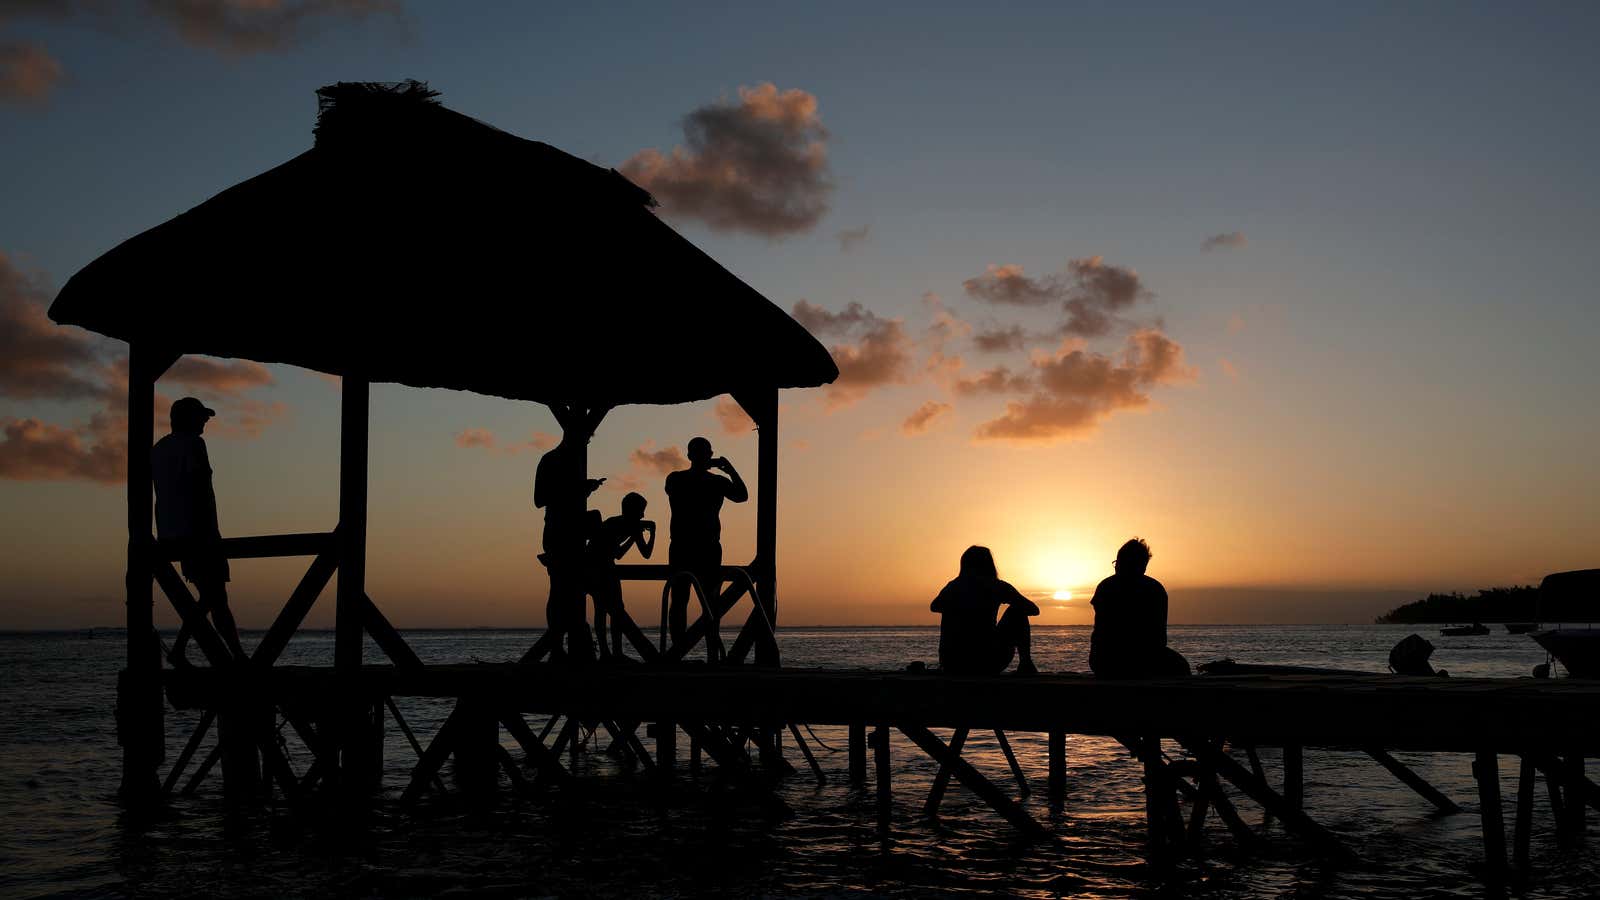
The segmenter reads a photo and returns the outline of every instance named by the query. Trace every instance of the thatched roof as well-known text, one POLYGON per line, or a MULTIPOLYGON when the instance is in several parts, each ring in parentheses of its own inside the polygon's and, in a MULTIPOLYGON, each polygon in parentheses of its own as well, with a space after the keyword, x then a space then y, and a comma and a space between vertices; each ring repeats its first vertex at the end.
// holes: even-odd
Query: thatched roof
POLYGON ((799 323, 656 218, 649 194, 619 175, 541 143, 514 136, 437 104, 424 84, 341 84, 322 89, 315 147, 110 250, 68 280, 50 310, 51 318, 130 342, 148 341, 179 352, 291 364, 327 373, 545 402, 600 404, 687 402, 737 390, 824 385, 839 374, 827 351, 799 323))

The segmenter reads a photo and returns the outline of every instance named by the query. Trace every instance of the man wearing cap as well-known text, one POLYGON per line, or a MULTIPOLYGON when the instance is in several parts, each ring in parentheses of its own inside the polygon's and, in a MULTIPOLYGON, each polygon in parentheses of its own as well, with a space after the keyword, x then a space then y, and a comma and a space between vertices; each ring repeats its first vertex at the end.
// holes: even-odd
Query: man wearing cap
MULTIPOLYGON (((229 577, 228 561, 221 551, 217 510, 207 449, 202 436, 207 420, 216 414, 194 397, 184 397, 171 404, 171 433, 157 441, 150 451, 158 539, 180 547, 180 564, 185 578, 196 586, 201 614, 209 613, 232 654, 241 662, 247 658, 239 639, 236 623, 229 608, 226 587, 229 577)), ((180 629, 169 659, 176 665, 186 664, 185 651, 190 634, 187 622, 180 629)))

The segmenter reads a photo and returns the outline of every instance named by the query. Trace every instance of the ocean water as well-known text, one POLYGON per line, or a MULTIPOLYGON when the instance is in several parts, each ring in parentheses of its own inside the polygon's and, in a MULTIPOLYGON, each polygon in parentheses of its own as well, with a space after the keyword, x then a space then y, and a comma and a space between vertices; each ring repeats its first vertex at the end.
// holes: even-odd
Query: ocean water
MULTIPOLYGON (((590 744, 577 763, 582 795, 510 796, 485 809, 465 807, 454 795, 431 796, 411 810, 394 802, 416 755, 393 727, 385 749, 387 797, 361 816, 272 807, 244 814, 224 811, 219 774, 153 817, 135 821, 114 802, 120 766, 112 713, 115 681, 125 650, 120 632, 0 634, 0 896, 490 896, 918 895, 980 892, 1022 896, 1379 897, 1487 896, 1477 870, 1482 851, 1470 759, 1460 754, 1396 754, 1467 810, 1443 817, 1363 755, 1311 748, 1305 752, 1305 802, 1309 814, 1345 838, 1361 858, 1353 864, 1320 860, 1236 794, 1236 804, 1265 840, 1246 854, 1212 816, 1204 854, 1165 874, 1145 864, 1141 768, 1118 744, 1099 738, 1069 737, 1067 802, 1053 811, 1044 800, 1046 756, 1042 735, 1009 735, 1034 794, 1021 801, 1057 838, 1029 844, 966 790, 953 783, 937 821, 920 814, 936 766, 897 734, 894 748, 895 823, 886 835, 877 830, 872 791, 847 784, 844 729, 817 727, 813 745, 828 780, 818 786, 789 739, 785 750, 800 772, 776 788, 777 802, 719 780, 714 764, 665 784, 625 768, 590 744)), ((1219 658, 1384 672, 1388 647, 1414 629, 1436 643, 1434 663, 1461 675, 1519 677, 1545 658, 1531 639, 1504 634, 1446 639, 1426 626, 1173 626, 1169 641, 1195 664, 1219 658)), ((937 631, 929 628, 794 628, 780 636, 786 665, 892 669, 936 657, 937 631)), ((1593 897, 1600 888, 1600 833, 1573 847, 1558 844, 1547 805, 1535 811, 1532 875, 1516 892, 1527 897, 1593 897)), ((515 660, 538 635, 521 631, 421 631, 406 635, 426 662, 515 660)), ((1036 660, 1047 671, 1086 669, 1087 628, 1036 628, 1036 660)), ((1018 795, 991 735, 973 733, 965 757, 1013 795, 1018 795)), ((331 634, 298 634, 284 661, 324 665, 332 659, 331 634)), ((425 742, 448 710, 442 703, 408 699, 400 709, 425 742)), ((169 764, 194 724, 192 713, 169 713, 169 764)), ((1501 763, 1508 829, 1513 811, 1515 767, 1509 756, 1501 763)), ((308 754, 290 739, 291 763, 303 773, 308 754)), ((1269 778, 1277 779, 1277 753, 1262 751, 1269 778)))

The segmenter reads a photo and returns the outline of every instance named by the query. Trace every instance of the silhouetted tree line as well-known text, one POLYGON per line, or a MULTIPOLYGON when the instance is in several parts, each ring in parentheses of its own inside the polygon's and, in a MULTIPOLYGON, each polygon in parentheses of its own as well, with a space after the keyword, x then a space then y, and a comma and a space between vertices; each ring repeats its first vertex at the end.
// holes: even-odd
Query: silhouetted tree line
POLYGON ((1374 620, 1379 624, 1475 622, 1558 621, 1563 619, 1555 608, 1539 610, 1540 590, 1532 585, 1484 588, 1472 597, 1461 593, 1431 594, 1423 599, 1397 607, 1374 620))

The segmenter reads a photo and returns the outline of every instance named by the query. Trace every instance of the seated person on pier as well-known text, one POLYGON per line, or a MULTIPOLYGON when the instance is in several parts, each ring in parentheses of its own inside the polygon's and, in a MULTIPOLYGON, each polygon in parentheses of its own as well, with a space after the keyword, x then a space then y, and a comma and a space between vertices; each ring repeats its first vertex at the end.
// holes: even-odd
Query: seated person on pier
POLYGON ((566 639, 566 652, 578 661, 593 660, 592 638, 585 615, 584 554, 585 536, 591 528, 587 499, 606 479, 587 478, 585 448, 606 409, 587 410, 551 405, 564 431, 561 441, 541 458, 535 472, 534 505, 545 510, 542 553, 538 556, 549 572, 550 590, 546 612, 548 629, 556 635, 555 656, 562 656, 561 640, 566 639))
MULTIPOLYGON (((171 404, 171 433, 157 441, 151 449, 151 469, 156 501, 155 511, 158 539, 179 546, 182 574, 196 586, 200 613, 209 613, 217 629, 236 661, 249 659, 239 640, 237 626, 229 608, 226 585, 230 579, 228 560, 221 550, 217 508, 206 444, 202 436, 206 423, 216 413, 193 397, 184 397, 171 404)), ((187 622, 182 625, 168 659, 175 665, 187 665, 185 653, 191 630, 187 622)))
MULTIPOLYGON (((718 616, 717 603, 721 590, 722 547, 720 541, 720 514, 724 499, 740 504, 748 499, 748 488, 727 458, 714 457, 711 443, 705 437, 695 437, 686 444, 689 468, 667 474, 665 485, 670 507, 669 532, 669 566, 674 575, 684 572, 692 573, 700 586, 705 607, 713 617, 718 616), (715 474, 712 469, 720 469, 727 477, 715 474)), ((675 578, 671 585, 669 612, 670 634, 675 645, 686 636, 690 588, 686 579, 675 578)), ((722 648, 719 636, 714 627, 707 637, 708 653, 714 658, 720 657, 722 648)))
POLYGON ((1095 610, 1094 629, 1091 636, 1090 667, 1097 676, 1122 678, 1183 676, 1190 674, 1189 665, 1180 654, 1168 648, 1166 640, 1168 598, 1162 583, 1145 574, 1151 554, 1148 546, 1142 539, 1133 538, 1120 547, 1115 564, 1115 574, 1103 580, 1097 587, 1091 603, 1095 610))
POLYGON ((1031 628, 1028 618, 1039 614, 1039 607, 1008 583, 1000 579, 991 552, 985 547, 971 546, 961 555, 959 575, 945 586, 931 604, 931 610, 941 614, 939 655, 943 671, 953 674, 997 674, 1005 670, 1015 655, 1018 659, 1018 673, 1028 675, 1038 673, 1031 657, 1031 628), (1002 605, 1007 608, 996 622, 996 615, 1002 605))
POLYGON ((586 546, 586 575, 589 593, 594 599, 594 632, 602 658, 609 655, 622 656, 623 635, 614 611, 622 609, 621 582, 616 569, 616 561, 624 556, 631 547, 637 546, 641 556, 647 560, 652 556, 657 528, 654 522, 643 518, 648 501, 638 492, 630 492, 621 499, 621 515, 611 517, 598 524, 591 533, 586 546), (606 622, 609 614, 612 620, 612 644, 608 647, 606 622))

